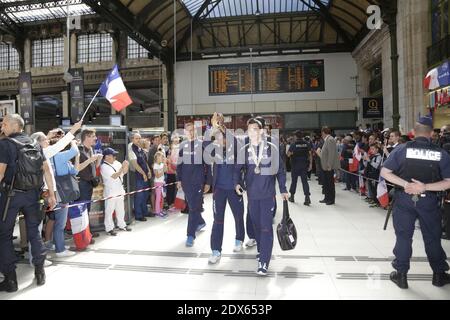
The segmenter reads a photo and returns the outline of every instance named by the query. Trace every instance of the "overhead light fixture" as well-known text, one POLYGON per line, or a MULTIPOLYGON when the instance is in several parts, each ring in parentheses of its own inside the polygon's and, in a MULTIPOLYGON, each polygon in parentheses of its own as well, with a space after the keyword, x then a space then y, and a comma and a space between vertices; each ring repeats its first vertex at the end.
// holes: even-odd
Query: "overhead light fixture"
POLYGON ((219 55, 217 54, 213 55, 215 54, 210 54, 212 55, 202 55, 202 58, 219 58, 219 55))
POLYGON ((250 56, 259 55, 259 52, 244 52, 240 55, 245 56, 250 56))
POLYGON ((220 57, 234 57, 238 55, 235 53, 223 53, 225 54, 220 54, 220 57))
POLYGON ((278 54, 278 51, 263 51, 259 54, 264 55, 278 54))
POLYGON ((320 52, 320 49, 303 49, 302 52, 305 53, 309 53, 320 52))
POLYGON ((284 50, 281 52, 285 54, 296 53, 300 53, 300 50, 296 49, 297 50, 284 50))

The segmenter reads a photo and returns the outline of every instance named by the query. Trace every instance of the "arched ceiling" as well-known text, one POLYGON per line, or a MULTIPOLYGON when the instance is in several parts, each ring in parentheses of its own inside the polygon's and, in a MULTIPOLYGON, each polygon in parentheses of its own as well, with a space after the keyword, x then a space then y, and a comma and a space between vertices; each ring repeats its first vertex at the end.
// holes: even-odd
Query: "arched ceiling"
POLYGON ((142 45, 153 52, 160 51, 162 60, 173 61, 175 45, 178 59, 182 60, 191 58, 191 51, 194 58, 200 58, 206 55, 239 55, 250 50, 257 53, 278 54, 293 52, 315 52, 352 51, 368 32, 366 25, 367 17, 367 6, 379 4, 380 0, 83 0, 50 1, 24 0, 0 0, 0 32, 18 32, 21 24, 26 23, 28 19, 49 19, 48 15, 61 18, 65 15, 64 6, 68 1, 83 14, 91 14, 95 12, 111 22, 118 28, 127 33, 142 45), (34 18, 28 16, 34 11, 34 18), (176 35, 173 34, 176 25, 176 35))
MULTIPOLYGON (((252 48, 253 52, 275 52, 279 54, 301 50, 326 52, 335 51, 352 51, 367 32, 366 23, 368 15, 366 12, 369 5, 377 4, 377 0, 174 0, 113 0, 108 2, 117 5, 115 14, 127 13, 134 18, 134 27, 146 29, 155 36, 154 40, 159 44, 166 45, 165 49, 171 57, 176 45, 177 59, 189 59, 192 52, 194 58, 215 54, 238 55, 252 48), (173 33, 176 24, 176 35, 173 33)), ((91 6, 96 0, 84 1, 91 6)), ((91 7, 99 13, 99 5, 91 7)))

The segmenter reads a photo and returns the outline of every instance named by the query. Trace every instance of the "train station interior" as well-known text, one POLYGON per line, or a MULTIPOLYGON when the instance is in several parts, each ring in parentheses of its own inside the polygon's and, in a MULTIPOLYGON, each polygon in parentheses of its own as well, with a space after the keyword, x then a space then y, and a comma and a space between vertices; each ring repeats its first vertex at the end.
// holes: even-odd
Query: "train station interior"
MULTIPOLYGON (((448 60, 450 56, 449 0, 59 0, 0 0, 0 119, 17 112, 24 120, 24 133, 50 132, 57 127, 67 132, 82 118, 84 128, 95 129, 97 141, 93 151, 105 154, 107 147, 117 151, 117 161, 131 160, 133 138, 137 132, 150 149, 154 138, 167 135, 171 144, 176 132, 183 134, 186 125, 192 123, 200 135, 215 126, 213 114, 222 114, 221 124, 228 129, 246 131, 250 119, 260 116, 284 145, 284 158, 298 131, 311 140, 313 158, 321 156, 313 152, 325 127, 330 128, 340 147, 359 135, 381 137, 379 152, 389 145, 389 132, 409 141, 419 118, 429 114, 437 137, 442 126, 450 125, 448 60), (115 66, 132 103, 118 111, 101 89, 115 66)), ((215 206, 214 193, 204 193, 202 216, 206 224, 196 235, 194 246, 186 246, 186 230, 189 214, 169 209, 163 216, 151 215, 144 221, 136 220, 135 211, 136 171, 130 171, 123 177, 125 220, 132 231, 111 236, 104 231, 104 185, 94 187, 88 220, 92 230, 101 235, 86 248, 78 251, 69 227, 64 234, 69 257, 57 256, 54 250, 47 250, 45 264, 46 284, 37 287, 24 227, 24 216, 19 212, 13 235, 17 264, 18 291, 12 293, 0 292, 0 300, 68 299, 173 300, 450 300, 450 285, 438 287, 432 285, 433 272, 428 261, 420 222, 416 222, 412 245, 413 251, 408 275, 409 289, 403 291, 390 281, 396 236, 391 215, 393 203, 385 206, 377 198, 377 185, 374 196, 362 190, 366 183, 365 171, 348 172, 348 164, 335 172, 336 201, 328 205, 318 202, 323 199, 319 163, 315 160, 309 179, 311 205, 305 205, 300 179, 294 201, 289 202, 289 214, 298 232, 295 250, 281 250, 277 237, 277 226, 283 219, 283 201, 276 183, 276 213, 273 219, 273 248, 270 267, 265 278, 257 274, 257 246, 246 246, 248 233, 236 251, 234 213, 227 205, 224 220, 223 248, 219 263, 210 263, 215 206), (346 180, 351 174, 358 187, 350 188, 346 180)), ((286 172, 288 191, 292 181, 292 168, 288 158, 282 166, 286 172)), ((450 255, 450 234, 443 233, 442 248, 450 255)), ((244 194, 245 217, 248 213, 247 198, 244 194)), ((148 199, 148 211, 154 212, 153 203, 148 199)))

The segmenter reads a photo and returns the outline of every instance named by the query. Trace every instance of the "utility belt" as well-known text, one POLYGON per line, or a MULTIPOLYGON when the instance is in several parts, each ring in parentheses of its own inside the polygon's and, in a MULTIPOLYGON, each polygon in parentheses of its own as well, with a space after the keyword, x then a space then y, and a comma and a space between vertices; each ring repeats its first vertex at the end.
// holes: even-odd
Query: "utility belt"
POLYGON ((12 188, 14 189, 10 189, 11 187, 12 186, 5 183, 1 183, 0 186, 0 192, 6 194, 10 193, 11 191, 11 196, 18 192, 21 193, 25 193, 29 191, 27 191, 18 189, 12 188))
MULTIPOLYGON (((428 196, 431 197, 431 196, 436 197, 441 195, 441 192, 435 191, 427 191, 423 193, 419 195, 418 194, 419 198, 424 198, 428 196)), ((397 186, 394 187, 396 193, 397 192, 401 192, 406 194, 403 187, 397 186)))

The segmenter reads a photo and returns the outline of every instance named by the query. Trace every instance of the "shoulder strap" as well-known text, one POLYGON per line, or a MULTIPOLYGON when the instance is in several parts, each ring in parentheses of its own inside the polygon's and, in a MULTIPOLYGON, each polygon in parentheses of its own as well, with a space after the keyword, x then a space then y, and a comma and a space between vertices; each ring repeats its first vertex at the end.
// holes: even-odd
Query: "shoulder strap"
POLYGON ((17 146, 20 148, 22 148, 26 146, 27 145, 14 138, 8 137, 5 138, 12 142, 17 146))
MULTIPOLYGON (((116 174, 117 172, 117 170, 110 164, 105 161, 102 163, 105 164, 109 166, 113 169, 116 174)), ((123 182, 123 181, 121 177, 120 176, 118 177, 120 180, 122 184, 123 182)))

